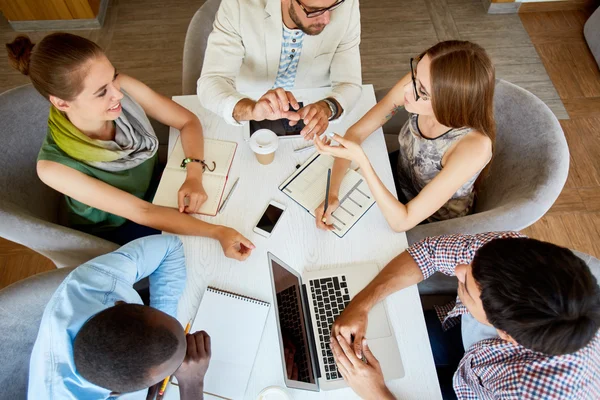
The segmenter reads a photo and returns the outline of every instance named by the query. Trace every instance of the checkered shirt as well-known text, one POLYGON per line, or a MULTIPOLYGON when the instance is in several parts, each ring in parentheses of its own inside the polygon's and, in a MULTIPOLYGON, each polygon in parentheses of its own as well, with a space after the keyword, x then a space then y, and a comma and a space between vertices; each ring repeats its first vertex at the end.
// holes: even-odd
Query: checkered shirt
POLYGON ((273 88, 277 88, 280 87, 286 90, 291 90, 294 86, 298 65, 302 50, 303 41, 305 34, 304 32, 298 29, 292 30, 283 25, 282 42, 280 60, 279 66, 275 82, 273 88))
MULTIPOLYGON (((465 353, 454 376, 453 385, 457 397, 462 400, 491 399, 531 400, 544 399, 558 400, 573 399, 596 400, 600 399, 600 330, 587 346, 572 354, 555 356, 539 353, 497 338, 483 340, 472 345, 465 353)), ((524 236, 516 232, 495 232, 473 235, 451 235, 427 238, 410 247, 407 251, 417 263, 425 279, 438 271, 453 277, 455 267, 461 264, 470 264, 477 250, 489 241, 500 238, 515 238, 524 236)), ((455 306, 444 316, 444 311, 441 307, 436 310, 446 328, 456 323, 458 317, 469 312, 458 300, 455 306)))

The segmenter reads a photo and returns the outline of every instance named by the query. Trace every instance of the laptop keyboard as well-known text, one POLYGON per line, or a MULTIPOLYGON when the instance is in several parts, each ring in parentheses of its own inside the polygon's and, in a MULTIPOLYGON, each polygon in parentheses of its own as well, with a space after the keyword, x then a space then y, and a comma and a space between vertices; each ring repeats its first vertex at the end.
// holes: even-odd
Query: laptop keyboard
POLYGON ((332 324, 346 307, 350 301, 349 291, 347 287, 346 276, 340 276, 315 279, 310 281, 310 288, 313 298, 313 304, 320 344, 320 350, 325 372, 325 379, 330 380, 342 379, 342 377, 337 368, 330 346, 330 337, 332 324))

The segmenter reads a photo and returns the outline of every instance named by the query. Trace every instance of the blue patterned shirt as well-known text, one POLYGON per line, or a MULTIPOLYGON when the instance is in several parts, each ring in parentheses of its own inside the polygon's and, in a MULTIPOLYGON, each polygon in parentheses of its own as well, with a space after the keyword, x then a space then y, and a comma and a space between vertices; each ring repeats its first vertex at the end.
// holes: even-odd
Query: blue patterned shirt
POLYGON ((294 87, 298 64, 302 49, 303 41, 305 33, 299 29, 289 29, 283 24, 281 53, 279 66, 277 76, 273 88, 277 88, 280 87, 286 90, 290 90, 294 87))

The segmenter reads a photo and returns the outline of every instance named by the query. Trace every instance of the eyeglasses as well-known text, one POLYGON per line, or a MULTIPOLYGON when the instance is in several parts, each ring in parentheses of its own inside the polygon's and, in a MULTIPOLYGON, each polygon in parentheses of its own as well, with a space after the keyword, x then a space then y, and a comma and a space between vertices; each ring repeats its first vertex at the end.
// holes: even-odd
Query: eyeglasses
POLYGON ((308 11, 305 7, 300 1, 301 0, 295 0, 305 13, 307 18, 313 18, 321 15, 328 11, 331 11, 335 9, 341 5, 346 0, 341 0, 332 5, 332 6, 316 10, 310 11, 308 11))
POLYGON ((412 81, 414 92, 415 97, 415 101, 417 101, 421 98, 425 101, 426 101, 430 100, 430 96, 427 95, 419 96, 417 88, 416 81, 415 76, 416 78, 415 69, 413 66, 413 62, 417 63, 420 61, 421 57, 415 58, 417 59, 411 58, 410 61, 410 66, 412 81))

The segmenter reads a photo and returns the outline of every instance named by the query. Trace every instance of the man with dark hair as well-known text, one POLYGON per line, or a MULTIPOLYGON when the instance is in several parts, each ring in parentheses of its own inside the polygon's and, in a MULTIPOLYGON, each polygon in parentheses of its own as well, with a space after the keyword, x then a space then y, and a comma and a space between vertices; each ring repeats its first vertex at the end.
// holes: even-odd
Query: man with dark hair
POLYGON ((155 235, 133 241, 114 252, 96 258, 80 266, 70 273, 56 291, 45 309, 31 356, 28 395, 32 399, 106 399, 115 396, 126 399, 147 399, 148 388, 161 382, 165 377, 174 374, 177 378, 182 399, 201 399, 203 395, 203 381, 210 359, 210 337, 203 331, 186 335, 181 325, 175 318, 179 298, 185 286, 186 270, 182 242, 174 235, 155 235), (150 284, 150 306, 145 306, 133 285, 148 276, 150 284))
POLYGON ((477 399, 600 399, 600 288, 589 267, 569 250, 555 245, 527 238, 514 231, 473 235, 452 235, 427 238, 413 245, 390 262, 371 283, 356 296, 334 324, 331 346, 342 375, 361 397, 369 399, 395 399, 384 383, 379 365, 369 349, 365 337, 368 311, 377 303, 390 294, 428 278, 436 271, 458 277, 458 298, 453 306, 445 309, 435 308, 440 320, 434 321, 426 316, 430 340, 444 398, 477 399), (444 388, 444 368, 453 367, 452 387, 444 388), (452 353, 460 354, 452 366, 452 353), (462 319, 462 342, 459 328, 462 319))
POLYGON ((197 83, 197 93, 202 106, 223 117, 229 124, 240 125, 252 120, 258 121, 288 118, 293 126, 301 120, 306 125, 299 131, 307 140, 321 134, 328 128, 330 121, 338 121, 354 107, 361 95, 361 64, 359 46, 361 33, 359 0, 222 0, 214 21, 213 30, 208 39, 200 78, 197 83), (301 107, 291 91, 295 89, 325 87, 331 87, 323 99, 312 99, 301 107), (256 101, 244 94, 250 92, 265 93, 256 101))

